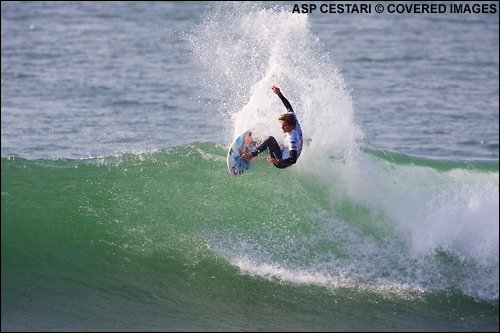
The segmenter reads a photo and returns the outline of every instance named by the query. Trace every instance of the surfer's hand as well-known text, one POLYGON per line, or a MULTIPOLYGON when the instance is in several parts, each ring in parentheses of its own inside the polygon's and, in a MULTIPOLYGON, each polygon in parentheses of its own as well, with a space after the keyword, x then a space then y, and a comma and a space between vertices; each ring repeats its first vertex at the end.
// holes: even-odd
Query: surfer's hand
POLYGON ((250 162, 250 160, 255 156, 251 153, 246 153, 242 150, 240 149, 239 151, 241 156, 245 161, 250 162))
POLYGON ((272 89, 275 94, 279 94, 280 93, 280 89, 278 87, 274 86, 272 86, 272 89))
POLYGON ((269 157, 267 160, 267 161, 276 165, 279 164, 279 161, 276 159, 269 157))

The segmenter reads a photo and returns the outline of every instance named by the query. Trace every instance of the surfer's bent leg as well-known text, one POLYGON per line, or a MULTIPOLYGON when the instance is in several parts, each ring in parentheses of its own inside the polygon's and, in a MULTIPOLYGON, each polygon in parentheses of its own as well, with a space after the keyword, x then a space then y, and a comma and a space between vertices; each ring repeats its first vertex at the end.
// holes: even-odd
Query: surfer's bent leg
POLYGON ((281 160, 282 156, 282 152, 280 147, 276 140, 273 136, 269 136, 260 146, 255 149, 252 153, 255 156, 259 155, 262 152, 269 148, 270 154, 271 157, 277 159, 277 160, 281 160))

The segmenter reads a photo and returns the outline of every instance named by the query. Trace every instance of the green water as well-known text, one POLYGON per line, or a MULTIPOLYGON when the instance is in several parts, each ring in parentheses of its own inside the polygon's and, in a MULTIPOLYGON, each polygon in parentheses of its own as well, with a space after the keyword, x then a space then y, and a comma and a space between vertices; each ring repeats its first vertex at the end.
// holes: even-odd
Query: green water
MULTIPOLYGON (((2 323, 2 330, 46 329, 58 331, 73 330, 234 330, 332 331, 371 330, 494 330, 498 325, 498 298, 467 277, 472 274, 484 284, 499 271, 497 266, 482 262, 473 252, 464 257, 463 250, 444 246, 433 254, 417 256, 411 254, 407 240, 390 219, 369 202, 349 199, 348 189, 339 188, 335 196, 323 178, 311 174, 299 175, 291 168, 279 173, 261 158, 243 176, 232 177, 225 166, 226 148, 212 143, 196 143, 167 150, 80 160, 28 160, 20 158, 2 159, 2 317, 16 318, 2 323)), ((393 168, 406 168, 405 163, 396 163, 393 168)))

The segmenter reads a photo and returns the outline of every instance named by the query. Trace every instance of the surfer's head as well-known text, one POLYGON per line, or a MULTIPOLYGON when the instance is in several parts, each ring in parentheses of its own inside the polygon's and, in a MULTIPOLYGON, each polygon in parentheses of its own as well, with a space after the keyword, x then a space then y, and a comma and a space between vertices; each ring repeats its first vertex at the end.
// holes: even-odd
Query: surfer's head
POLYGON ((284 133, 287 133, 292 131, 296 126, 296 119, 294 115, 293 114, 285 113, 287 114, 282 114, 279 118, 280 122, 281 120, 281 125, 284 133))

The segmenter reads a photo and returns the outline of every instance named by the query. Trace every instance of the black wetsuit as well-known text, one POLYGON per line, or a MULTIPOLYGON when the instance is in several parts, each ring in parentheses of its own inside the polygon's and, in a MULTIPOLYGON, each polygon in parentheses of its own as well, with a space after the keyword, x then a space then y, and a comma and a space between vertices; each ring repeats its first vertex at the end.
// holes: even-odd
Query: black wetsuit
MULTIPOLYGON (((273 136, 269 136, 260 146, 255 149, 252 153, 255 156, 259 155, 262 152, 269 148, 271 158, 272 157, 280 162, 274 166, 281 169, 286 168, 296 163, 301 151, 302 145, 302 132, 299 124, 296 118, 297 124, 294 130, 298 129, 300 132, 300 149, 294 146, 295 149, 289 149, 289 157, 283 159, 283 152, 275 138, 273 136)), ((286 108, 288 113, 292 113, 295 117, 295 114, 289 101, 280 93, 278 95, 286 108)))

